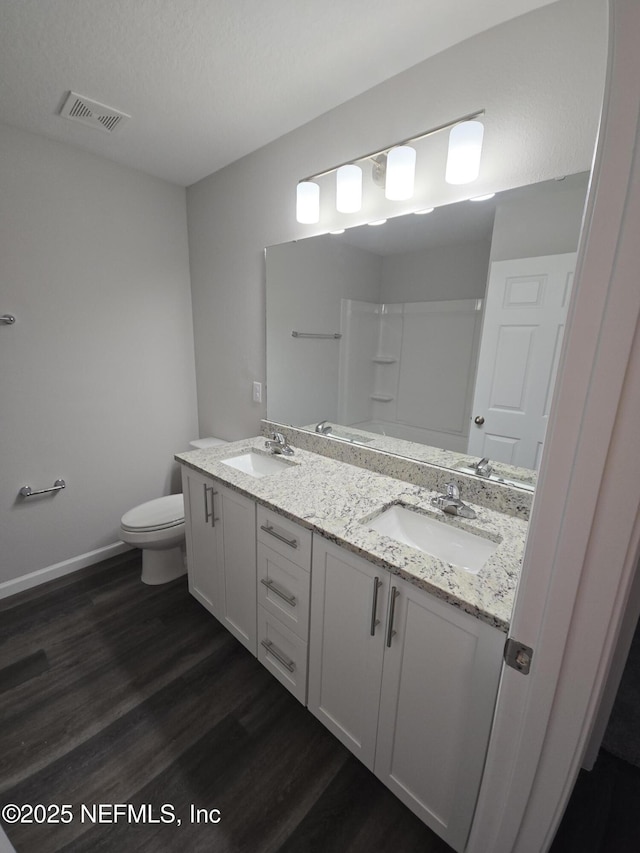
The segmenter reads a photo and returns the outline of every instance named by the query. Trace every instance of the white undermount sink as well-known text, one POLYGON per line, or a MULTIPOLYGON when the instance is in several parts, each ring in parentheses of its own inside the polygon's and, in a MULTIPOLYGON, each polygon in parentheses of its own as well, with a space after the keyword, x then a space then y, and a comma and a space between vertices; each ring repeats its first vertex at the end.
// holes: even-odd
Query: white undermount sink
POLYGON ((499 543, 484 537, 453 526, 416 510, 396 504, 391 506, 372 519, 364 522, 369 527, 381 534, 426 553, 473 574, 477 574, 497 548, 499 543))
POLYGON ((221 460, 222 463, 236 469, 253 477, 259 478, 282 471, 294 464, 285 460, 278 456, 266 454, 251 450, 237 456, 227 459, 221 460))

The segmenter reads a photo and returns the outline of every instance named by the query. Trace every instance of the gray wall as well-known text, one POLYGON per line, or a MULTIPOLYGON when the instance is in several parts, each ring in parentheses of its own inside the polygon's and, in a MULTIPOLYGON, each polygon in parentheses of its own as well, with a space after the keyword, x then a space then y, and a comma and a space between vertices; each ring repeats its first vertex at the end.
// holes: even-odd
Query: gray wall
POLYGON ((485 293, 490 250, 490 242, 480 242, 449 245, 418 252, 392 254, 383 258, 381 300, 386 303, 452 300, 483 298, 485 293))
POLYGON ((187 194, 200 432, 232 439, 257 433, 266 405, 252 403, 251 380, 265 380, 265 300, 263 247, 421 207, 448 203, 486 191, 510 188, 590 169, 603 91, 606 52, 607 15, 604 0, 563 0, 459 44, 358 97, 189 188, 187 194), (416 195, 410 202, 385 203, 383 194, 366 181, 363 211, 352 215, 335 214, 329 178, 321 187, 321 222, 316 226, 303 226, 295 222, 295 186, 303 177, 480 108, 485 108, 485 142, 481 175, 473 187, 450 187, 443 182, 445 136, 434 144, 441 158, 426 171, 429 158, 421 156, 416 195))
POLYGON ((337 419, 340 342, 334 340, 293 338, 291 331, 331 333, 341 331, 341 297, 376 303, 380 301, 380 256, 352 246, 330 242, 335 239, 328 235, 317 240, 303 240, 290 244, 271 247, 267 250, 267 271, 270 284, 267 308, 267 360, 270 376, 286 376, 286 381, 275 383, 268 387, 269 409, 273 417, 285 423, 306 424, 324 419, 337 419))
POLYGON ((541 195, 529 194, 524 198, 510 200, 497 204, 491 246, 491 261, 508 260, 526 257, 557 254, 576 251, 579 238, 588 183, 588 174, 574 176, 547 186, 541 195))
POLYGON ((14 326, 0 326, 0 516, 1 522, 0 583, 75 558, 116 542, 120 516, 136 504, 177 489, 171 456, 197 434, 193 342, 184 190, 60 143, 0 125, 0 314, 13 313, 17 319, 14 326), (16 496, 21 486, 50 487, 59 476, 67 481, 67 489, 54 496, 22 500, 16 496))

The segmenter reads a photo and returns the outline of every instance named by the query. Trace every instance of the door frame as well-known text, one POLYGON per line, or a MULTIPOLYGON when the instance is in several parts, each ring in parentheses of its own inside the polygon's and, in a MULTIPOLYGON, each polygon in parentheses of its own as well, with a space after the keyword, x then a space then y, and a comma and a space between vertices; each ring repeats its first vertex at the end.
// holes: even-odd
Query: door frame
POLYGON ((637 445, 640 387, 640 289, 637 285, 640 251, 637 235, 640 227, 640 63, 635 36, 640 29, 640 4, 635 0, 609 0, 609 53, 603 111, 584 220, 567 330, 510 634, 534 649, 533 666, 528 676, 504 667, 484 779, 466 853, 545 851, 550 846, 574 784, 596 715, 614 652, 640 551, 640 460, 637 445))

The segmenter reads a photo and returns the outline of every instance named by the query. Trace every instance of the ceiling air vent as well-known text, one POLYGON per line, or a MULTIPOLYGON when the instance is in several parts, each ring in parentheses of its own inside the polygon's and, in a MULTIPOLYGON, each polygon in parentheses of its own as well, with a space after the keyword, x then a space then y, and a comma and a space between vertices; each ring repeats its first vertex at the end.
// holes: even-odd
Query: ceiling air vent
POLYGON ((132 117, 124 113, 71 91, 70 91, 59 113, 62 117, 111 133, 124 122, 132 117))

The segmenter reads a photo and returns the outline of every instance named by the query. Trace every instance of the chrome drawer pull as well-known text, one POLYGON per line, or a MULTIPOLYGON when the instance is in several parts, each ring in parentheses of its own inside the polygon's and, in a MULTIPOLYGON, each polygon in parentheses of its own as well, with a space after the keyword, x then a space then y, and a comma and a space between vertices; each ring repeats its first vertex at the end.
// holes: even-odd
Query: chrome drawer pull
POLYGON ((260 582, 268 589, 287 602, 290 606, 295 607, 297 603, 296 597, 289 595, 282 591, 276 586, 272 580, 262 578, 260 582))
POLYGON ((375 577, 374 582, 373 599, 372 606, 371 619, 370 632, 371 636, 375 636, 375 628, 380 624, 378 619, 376 617, 377 613, 378 593, 379 588, 382 586, 382 582, 379 577, 375 577))
POLYGON ((293 548, 298 548, 298 541, 295 539, 289 539, 275 531, 273 527, 267 524, 261 525, 260 529, 276 538, 286 544, 293 548))
POLYGON ((391 647, 392 639, 396 632, 393 627, 395 612, 395 603, 397 598, 400 594, 396 587, 392 587, 389 602, 387 633, 386 643, 387 647, 391 647))
POLYGON ((286 669, 292 673, 295 671, 296 666, 294 661, 286 658, 273 644, 270 640, 262 640, 261 644, 266 650, 270 654, 283 665, 286 669))

